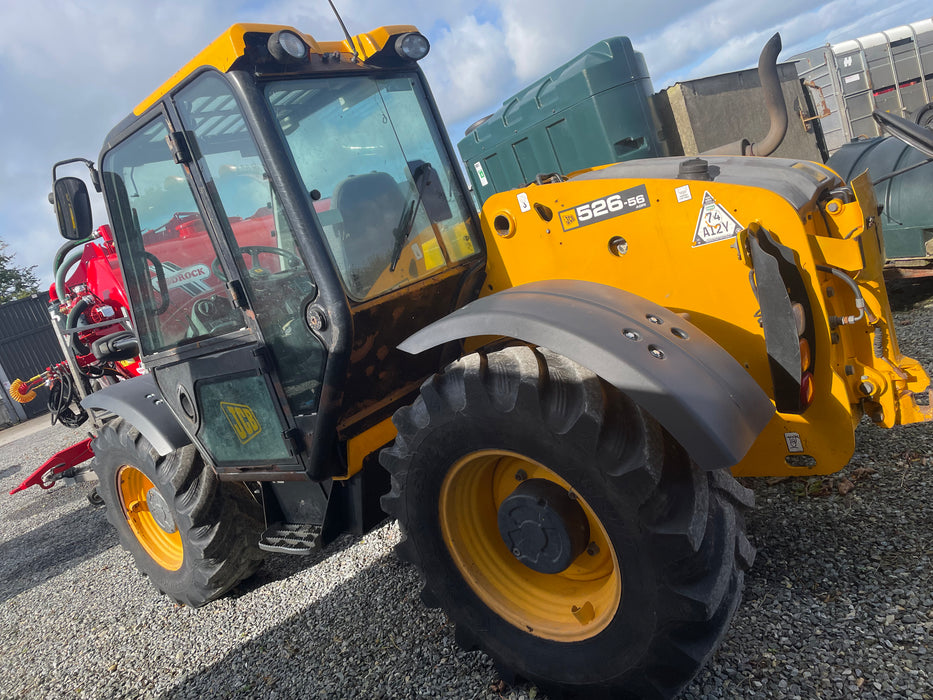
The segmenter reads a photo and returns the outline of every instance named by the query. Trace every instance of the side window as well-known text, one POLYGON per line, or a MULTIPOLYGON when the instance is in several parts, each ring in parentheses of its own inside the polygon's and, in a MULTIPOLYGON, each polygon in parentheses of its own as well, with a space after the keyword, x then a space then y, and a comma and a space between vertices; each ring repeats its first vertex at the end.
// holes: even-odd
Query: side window
POLYGON ((209 336, 240 329, 245 325, 242 315, 233 305, 222 278, 218 274, 217 254, 182 167, 175 163, 166 141, 168 130, 164 122, 158 119, 126 139, 104 156, 103 169, 108 204, 127 278, 128 290, 135 312, 143 355, 149 355, 209 336))
POLYGON ((304 308, 317 294, 317 288, 302 259, 294 237, 267 177, 254 140, 248 129, 237 102, 226 82, 219 74, 206 73, 181 90, 174 98, 184 126, 198 156, 198 167, 214 200, 216 210, 266 343, 271 349, 291 410, 298 414, 311 413, 317 406, 324 366, 325 348, 304 322, 304 308))

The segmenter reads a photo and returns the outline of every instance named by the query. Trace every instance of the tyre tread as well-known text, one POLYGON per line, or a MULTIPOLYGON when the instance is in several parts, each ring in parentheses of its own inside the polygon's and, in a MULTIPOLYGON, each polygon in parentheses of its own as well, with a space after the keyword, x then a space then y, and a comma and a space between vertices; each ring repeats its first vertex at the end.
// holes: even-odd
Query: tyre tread
POLYGON ((393 419, 399 434, 393 445, 381 451, 380 462, 390 472, 392 488, 381 500, 384 510, 399 520, 403 538, 396 548, 399 557, 417 566, 424 584, 422 598, 440 606, 456 622, 457 638, 488 652, 505 679, 526 677, 550 694, 581 693, 589 697, 612 696, 671 697, 697 673, 724 637, 741 596, 745 573, 755 553, 744 532, 743 510, 754 506, 754 496, 724 471, 701 472, 678 445, 629 399, 584 368, 543 348, 511 346, 492 353, 481 351, 462 357, 423 384, 419 396, 410 407, 398 410, 393 419), (644 525, 656 565, 668 582, 659 589, 655 631, 640 662, 611 679, 579 687, 540 677, 492 651, 481 632, 464 626, 457 602, 424 574, 434 564, 424 559, 411 538, 419 535, 417 528, 427 526, 411 522, 405 495, 411 479, 417 478, 409 466, 435 428, 457 418, 467 405, 478 414, 509 416, 520 411, 530 423, 541 422, 557 435, 569 435, 588 451, 605 457, 604 463, 614 465, 604 473, 607 488, 627 495, 644 525), (633 430, 618 429, 629 424, 633 430))
POLYGON ((92 444, 96 456, 94 464, 100 483, 100 493, 105 502, 107 518, 117 531, 123 547, 132 553, 138 570, 149 577, 156 589, 179 603, 194 607, 199 607, 221 596, 242 580, 256 571, 265 558, 258 546, 258 537, 262 530, 261 508, 244 484, 220 481, 193 446, 187 446, 163 457, 158 454, 139 431, 122 419, 118 418, 102 427, 92 444), (183 532, 184 561, 179 572, 169 572, 158 565, 139 544, 128 525, 119 502, 115 481, 117 470, 124 464, 131 464, 149 477, 171 503, 178 528, 183 532))

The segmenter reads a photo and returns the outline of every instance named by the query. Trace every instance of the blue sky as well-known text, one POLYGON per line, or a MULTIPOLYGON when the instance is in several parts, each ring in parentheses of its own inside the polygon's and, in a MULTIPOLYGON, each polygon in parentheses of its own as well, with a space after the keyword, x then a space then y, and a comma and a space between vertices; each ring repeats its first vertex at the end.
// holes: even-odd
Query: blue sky
MULTIPOLYGON (((76 155, 96 160, 105 134, 133 107, 234 21, 288 24, 321 39, 343 38, 326 0, 94 0, 3 0, 0 4, 0 25, 6 29, 0 48, 0 236, 19 265, 36 265, 36 272, 46 285, 51 277, 51 258, 61 243, 48 199, 52 163, 76 155)), ((656 91, 675 82, 753 66, 767 37, 780 30, 784 45, 781 59, 805 50, 931 17, 929 0, 896 0, 886 5, 873 0, 658 0, 649 3, 547 0, 334 0, 351 32, 362 32, 383 24, 415 24, 428 36, 433 48, 422 63, 455 144, 466 126, 496 109, 507 96, 604 38, 625 34, 645 56, 656 91)))

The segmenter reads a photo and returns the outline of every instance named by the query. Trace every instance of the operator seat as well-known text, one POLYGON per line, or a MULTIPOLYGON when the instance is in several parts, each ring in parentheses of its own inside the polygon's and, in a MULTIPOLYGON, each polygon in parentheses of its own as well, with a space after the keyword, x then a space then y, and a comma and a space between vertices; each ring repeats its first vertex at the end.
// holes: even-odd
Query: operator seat
POLYGON ((393 231, 398 224, 406 204, 406 200, 398 184, 389 173, 376 171, 365 174, 351 176, 340 182, 334 190, 333 202, 342 219, 342 228, 338 240, 330 240, 334 255, 353 296, 364 297, 385 269, 389 266, 394 242, 393 231))

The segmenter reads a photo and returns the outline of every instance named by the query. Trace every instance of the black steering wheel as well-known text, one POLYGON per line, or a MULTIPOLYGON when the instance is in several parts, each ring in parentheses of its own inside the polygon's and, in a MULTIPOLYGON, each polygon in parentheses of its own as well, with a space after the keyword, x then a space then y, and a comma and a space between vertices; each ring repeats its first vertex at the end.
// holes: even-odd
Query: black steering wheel
MULTIPOLYGON (((272 246, 250 245, 239 247, 237 252, 241 255, 246 254, 250 256, 250 265, 248 272, 250 278, 257 281, 267 279, 274 274, 289 274, 302 267, 302 262, 299 256, 287 250, 272 246), (262 252, 275 255, 283 259, 289 269, 284 269, 277 273, 273 273, 259 264, 259 256, 262 252)), ((211 269, 214 275, 224 282, 229 281, 220 265, 219 259, 215 258, 211 264, 211 269)))

